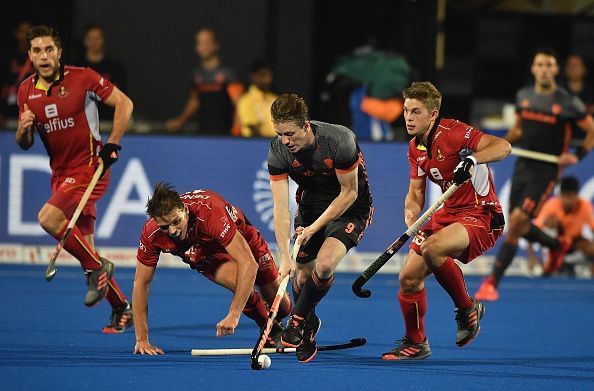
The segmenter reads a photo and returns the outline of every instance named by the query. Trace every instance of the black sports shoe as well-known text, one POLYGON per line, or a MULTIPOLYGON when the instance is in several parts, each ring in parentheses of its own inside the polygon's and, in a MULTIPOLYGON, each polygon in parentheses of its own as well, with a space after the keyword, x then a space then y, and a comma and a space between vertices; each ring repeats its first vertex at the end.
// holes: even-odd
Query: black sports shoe
POLYGON ((126 306, 122 308, 113 308, 109 323, 103 328, 102 332, 107 334, 111 334, 122 333, 129 327, 133 327, 133 312, 130 303, 126 302, 126 306))
POLYGON ((100 258, 102 265, 99 269, 86 272, 88 289, 85 298, 84 303, 88 308, 96 304, 104 298, 108 289, 108 280, 112 277, 114 270, 114 264, 105 258, 100 258))
POLYGON ((303 335, 305 324, 305 319, 298 315, 294 314, 288 319, 285 329, 282 334, 281 341, 284 347, 288 347, 297 348, 301 343, 303 339, 303 335))
POLYGON ((468 308, 458 308, 455 310, 456 314, 455 318, 457 323, 456 345, 463 347, 472 341, 480 331, 480 320, 483 316, 485 312, 485 308, 482 302, 473 299, 473 305, 468 308))
POLYGON ((296 349, 296 354, 298 361, 304 363, 312 361, 316 355, 318 350, 316 344, 315 338, 321 326, 321 321, 316 314, 312 312, 305 323, 303 334, 303 339, 300 345, 296 349))
POLYGON ((405 336, 404 337, 396 341, 397 345, 393 350, 382 354, 381 359, 386 360, 419 360, 427 358, 432 354, 430 348, 427 337, 422 343, 414 343, 405 336))
POLYGON ((283 347, 281 340, 282 332, 283 334, 283 329, 281 325, 278 321, 274 320, 273 324, 264 347, 278 348, 283 347))

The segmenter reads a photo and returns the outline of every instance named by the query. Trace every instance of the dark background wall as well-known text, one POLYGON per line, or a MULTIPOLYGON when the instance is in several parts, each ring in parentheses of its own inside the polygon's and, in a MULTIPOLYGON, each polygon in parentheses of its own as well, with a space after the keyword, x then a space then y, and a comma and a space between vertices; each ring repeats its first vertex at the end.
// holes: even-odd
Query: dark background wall
POLYGON ((209 26, 218 31, 222 45, 222 57, 247 82, 247 68, 255 56, 268 56, 277 70, 274 89, 278 92, 298 92, 309 101, 314 115, 319 113, 319 98, 325 87, 325 80, 337 57, 351 53, 354 48, 366 44, 400 53, 406 57, 413 68, 414 79, 433 80, 446 96, 442 112, 468 120, 478 99, 512 100, 517 88, 530 81, 528 69, 531 53, 536 46, 552 46, 563 56, 574 50, 584 55, 591 68, 594 60, 594 29, 593 8, 585 1, 560 1, 565 7, 555 7, 553 2, 521 2, 526 6, 518 10, 503 7, 511 2, 475 1, 448 1, 444 24, 438 25, 436 18, 439 0, 368 0, 363 2, 327 1, 226 0, 216 1, 151 0, 115 1, 58 0, 50 2, 40 1, 0 2, 0 43, 3 50, 10 46, 12 30, 20 19, 27 18, 36 23, 49 23, 58 27, 63 37, 67 60, 71 61, 79 50, 82 30, 87 23, 99 23, 105 27, 109 52, 124 63, 128 72, 128 93, 136 102, 135 118, 159 121, 178 114, 187 96, 192 68, 197 64, 194 48, 194 34, 199 27, 209 26), (435 69, 436 35, 439 28, 445 32, 445 68, 435 69))

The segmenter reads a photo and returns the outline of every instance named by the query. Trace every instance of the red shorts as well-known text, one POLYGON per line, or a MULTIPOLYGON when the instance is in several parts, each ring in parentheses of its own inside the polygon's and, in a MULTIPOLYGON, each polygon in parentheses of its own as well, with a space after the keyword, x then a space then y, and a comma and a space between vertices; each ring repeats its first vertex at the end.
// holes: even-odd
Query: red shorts
MULTIPOLYGON (((83 166, 71 170, 67 172, 53 172, 51 180, 51 186, 52 194, 47 203, 58 208, 70 219, 82 197, 95 172, 95 167, 87 167, 83 166)), ((109 170, 95 187, 76 224, 84 235, 89 235, 94 233, 94 224, 96 216, 96 211, 95 204, 104 194, 107 188, 109 181, 109 170)))
POLYGON ((466 264, 482 254, 494 245, 496 241, 503 232, 503 218, 502 214, 496 211, 485 209, 480 209, 476 211, 466 211, 463 213, 451 213, 442 208, 432 216, 431 220, 424 225, 418 235, 414 237, 410 248, 421 256, 420 246, 425 239, 434 233, 447 226, 457 222, 463 225, 466 229, 468 233, 470 242, 468 248, 456 259, 466 264))
MULTIPOLYGON (((265 240, 258 234, 258 238, 249 243, 253 255, 259 266, 254 284, 258 286, 266 285, 274 281, 278 278, 278 270, 271 253, 265 240)), ((197 263, 197 270, 210 280, 214 282, 214 277, 218 269, 222 264, 233 260, 229 254, 225 252, 221 252, 208 256, 203 260, 197 263)))

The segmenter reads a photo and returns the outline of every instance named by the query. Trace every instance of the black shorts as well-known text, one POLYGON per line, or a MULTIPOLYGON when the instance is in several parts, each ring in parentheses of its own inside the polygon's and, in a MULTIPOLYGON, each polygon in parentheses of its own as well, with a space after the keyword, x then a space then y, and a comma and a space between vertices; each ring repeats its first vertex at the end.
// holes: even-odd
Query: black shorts
POLYGON ((549 163, 535 162, 526 162, 526 159, 520 159, 516 164, 512 180, 509 202, 509 212, 518 207, 520 208, 532 218, 535 218, 543 204, 548 198, 554 188, 559 175, 559 170, 557 166, 549 163))
MULTIPOLYGON (((371 221, 373 212, 373 207, 364 208, 360 207, 349 209, 342 215, 328 224, 322 229, 315 233, 305 245, 301 247, 296 260, 298 264, 305 264, 315 260, 320 249, 326 238, 331 237, 336 238, 345 245, 347 251, 358 244, 364 233, 364 231, 371 221)), ((310 225, 323 213, 325 209, 319 210, 314 210, 307 208, 300 207, 298 210, 294 220, 294 227, 306 227, 310 225)))

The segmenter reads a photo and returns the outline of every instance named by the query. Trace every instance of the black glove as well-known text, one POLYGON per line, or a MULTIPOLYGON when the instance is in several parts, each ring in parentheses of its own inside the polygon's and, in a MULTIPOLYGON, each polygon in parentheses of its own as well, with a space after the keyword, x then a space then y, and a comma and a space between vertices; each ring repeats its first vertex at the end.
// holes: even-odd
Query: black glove
POLYGON ((103 168, 102 177, 109 167, 118 160, 118 156, 117 151, 121 150, 121 146, 117 144, 112 143, 108 143, 103 146, 99 153, 99 156, 103 162, 103 168))
POLYGON ((472 177, 473 168, 477 163, 476 159, 472 156, 468 156, 458 164, 454 170, 454 181, 456 185, 461 185, 472 177))

